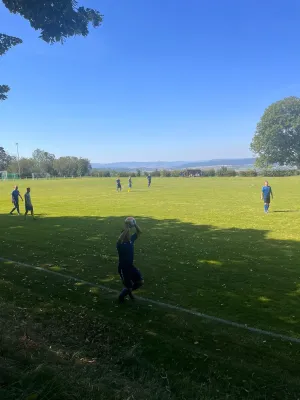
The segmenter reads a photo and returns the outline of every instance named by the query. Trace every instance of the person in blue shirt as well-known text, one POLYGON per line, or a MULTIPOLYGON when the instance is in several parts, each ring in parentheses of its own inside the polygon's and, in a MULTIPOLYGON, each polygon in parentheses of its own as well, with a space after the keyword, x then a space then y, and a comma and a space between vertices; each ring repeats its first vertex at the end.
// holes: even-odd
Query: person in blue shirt
POLYGON ((148 183, 148 187, 152 186, 151 185, 152 178, 150 174, 147 176, 148 183))
POLYGON ((118 177, 116 181, 117 189, 117 191, 121 191, 122 189, 120 178, 118 177))
POLYGON ((127 294, 133 301, 134 299, 132 292, 136 290, 142 286, 144 282, 141 272, 134 266, 134 244, 140 235, 141 231, 137 224, 133 225, 136 231, 132 236, 131 234, 129 225, 125 223, 125 227, 120 236, 117 242, 117 248, 119 259, 118 271, 122 280, 124 287, 119 296, 119 302, 123 303, 127 294))
POLYGON ((271 199, 271 195, 273 200, 273 194, 271 186, 270 187, 268 181, 265 181, 263 188, 262 186, 261 198, 264 202, 264 209, 265 213, 268 213, 271 199))
POLYGON ((15 186, 14 189, 11 194, 12 198, 12 202, 14 206, 10 213, 12 215, 15 210, 17 210, 17 212, 20 216, 19 201, 19 196, 23 202, 23 199, 18 189, 18 186, 15 186))

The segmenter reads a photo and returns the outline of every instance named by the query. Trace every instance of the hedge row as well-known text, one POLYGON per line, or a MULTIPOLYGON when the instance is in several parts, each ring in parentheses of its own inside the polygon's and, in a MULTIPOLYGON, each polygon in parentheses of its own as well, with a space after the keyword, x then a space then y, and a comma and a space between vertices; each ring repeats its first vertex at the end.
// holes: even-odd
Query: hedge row
MULTIPOLYGON (((267 177, 279 177, 300 175, 300 170, 290 169, 284 170, 280 169, 264 170, 256 170, 252 169, 240 171, 225 167, 221 167, 220 169, 212 169, 203 170, 199 173, 195 173, 195 177, 212 177, 216 176, 221 177, 233 177, 237 176, 244 177, 254 177, 258 176, 267 177)), ((106 170, 92 170, 91 176, 98 177, 130 177, 145 176, 149 174, 149 172, 128 172, 122 171, 122 172, 106 170)), ((184 177, 193 176, 193 172, 190 170, 191 175, 188 175, 186 171, 176 170, 155 170, 150 173, 152 177, 184 177)))

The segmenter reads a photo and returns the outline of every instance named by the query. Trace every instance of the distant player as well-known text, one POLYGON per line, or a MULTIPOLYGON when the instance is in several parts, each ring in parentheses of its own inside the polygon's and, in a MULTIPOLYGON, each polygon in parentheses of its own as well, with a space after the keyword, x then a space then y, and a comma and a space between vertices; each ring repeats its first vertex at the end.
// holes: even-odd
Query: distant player
POLYGON ((31 201, 30 188, 27 188, 27 190, 24 196, 25 202, 25 220, 29 211, 34 220, 35 219, 34 214, 33 206, 31 201))
POLYGON ((128 192, 130 192, 132 188, 132 180, 131 175, 128 180, 128 192))
POLYGON ((147 177, 148 183, 148 187, 150 187, 151 186, 152 178, 150 174, 149 173, 147 177))
POLYGON ((12 192, 11 197, 12 195, 12 202, 14 206, 10 213, 12 215, 15 210, 17 210, 17 212, 20 216, 19 201, 19 196, 23 202, 23 199, 18 189, 18 186, 15 186, 13 191, 12 192))
POLYGON ((117 249, 119 257, 119 262, 118 271, 125 287, 121 292, 119 296, 119 302, 123 303, 127 294, 133 301, 134 297, 132 291, 136 290, 142 286, 144 282, 140 271, 133 265, 134 259, 134 243, 141 233, 141 231, 137 224, 134 225, 136 231, 132 236, 130 232, 130 228, 125 222, 125 227, 120 236, 117 243, 117 249))
POLYGON ((264 209, 265 213, 268 213, 270 204, 271 197, 271 195, 273 200, 273 194, 271 186, 269 186, 268 181, 265 181, 263 188, 262 186, 261 198, 264 202, 264 209))
POLYGON ((116 181, 117 191, 121 191, 122 190, 121 181, 119 177, 118 178, 116 181))

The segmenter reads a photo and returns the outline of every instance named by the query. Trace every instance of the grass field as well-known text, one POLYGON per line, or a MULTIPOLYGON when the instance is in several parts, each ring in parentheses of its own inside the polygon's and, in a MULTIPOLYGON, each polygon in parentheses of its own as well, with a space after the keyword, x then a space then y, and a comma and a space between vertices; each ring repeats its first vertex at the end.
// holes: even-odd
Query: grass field
POLYGON ((46 270, 55 271, 114 289, 121 289, 117 268, 116 242, 125 216, 134 215, 144 232, 136 246, 135 263, 143 272, 146 284, 140 292, 141 296, 300 339, 300 234, 299 177, 271 179, 275 197, 268 215, 263 214, 263 204, 260 200, 261 178, 153 179, 153 186, 148 190, 145 178, 133 179, 133 192, 116 193, 113 179, 95 179, 19 182, 21 194, 29 184, 32 189, 32 200, 38 217, 36 221, 8 215, 13 182, 0 182, 0 257, 43 267, 44 273, 6 262, 0 262, 0 299, 2 312, 0 318, 0 399, 7 399, 202 399, 300 399, 299 363, 300 345, 260 335, 212 322, 178 311, 141 302, 117 305, 114 294, 61 277, 49 274, 46 270))

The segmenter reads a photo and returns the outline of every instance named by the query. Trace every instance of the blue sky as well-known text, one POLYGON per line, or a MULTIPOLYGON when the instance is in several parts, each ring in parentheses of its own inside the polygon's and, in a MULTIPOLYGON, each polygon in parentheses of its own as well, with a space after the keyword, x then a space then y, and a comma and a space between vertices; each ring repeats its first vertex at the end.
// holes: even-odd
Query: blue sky
POLYGON ((230 0, 226 1, 174 0, 79 0, 79 4, 99 9, 104 16, 103 25, 85 38, 78 37, 70 39, 66 44, 50 46, 38 39, 38 32, 31 29, 27 21, 18 16, 11 15, 1 2, 0 9, 1 32, 21 37, 25 42, 11 50, 0 60, 1 82, 12 86, 8 101, 0 103, 0 145, 15 154, 15 142, 19 142, 21 156, 29 156, 35 148, 41 148, 59 155, 74 155, 86 157, 95 162, 177 160, 203 160, 207 159, 251 156, 249 145, 257 123, 265 108, 272 102, 291 95, 300 96, 300 53, 299 48, 300 2, 295 0, 230 0))

